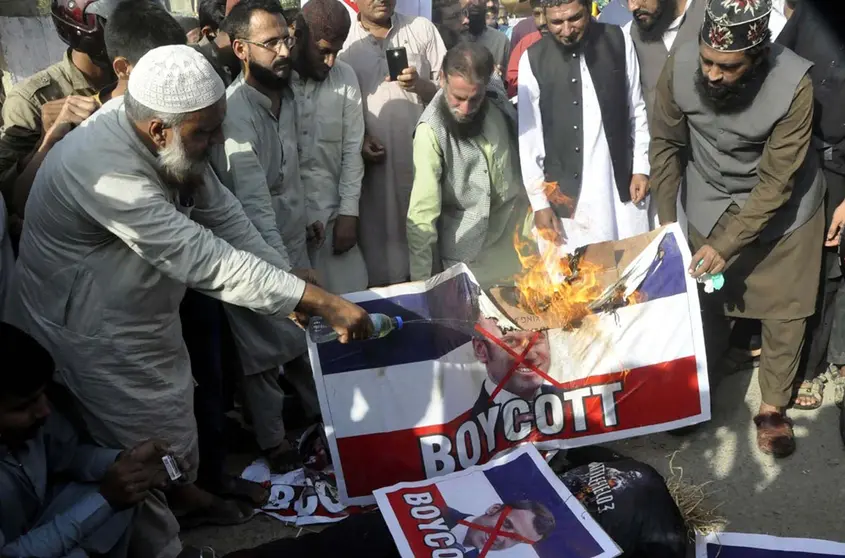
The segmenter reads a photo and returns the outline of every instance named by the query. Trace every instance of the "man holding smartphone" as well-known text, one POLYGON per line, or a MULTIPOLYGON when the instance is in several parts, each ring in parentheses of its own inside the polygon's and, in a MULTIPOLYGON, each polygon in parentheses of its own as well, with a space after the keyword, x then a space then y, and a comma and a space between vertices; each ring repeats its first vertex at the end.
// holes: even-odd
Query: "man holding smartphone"
POLYGON ((355 70, 361 90, 364 109, 365 133, 362 154, 366 163, 359 206, 359 243, 366 262, 371 287, 406 282, 410 277, 406 222, 413 179, 413 131, 424 108, 437 91, 436 82, 446 49, 434 24, 422 17, 404 15, 395 12, 395 0, 358 0, 359 14, 352 26, 339 58, 355 70), (402 59, 400 49, 404 49, 408 65, 392 78, 388 63, 389 57, 402 59))

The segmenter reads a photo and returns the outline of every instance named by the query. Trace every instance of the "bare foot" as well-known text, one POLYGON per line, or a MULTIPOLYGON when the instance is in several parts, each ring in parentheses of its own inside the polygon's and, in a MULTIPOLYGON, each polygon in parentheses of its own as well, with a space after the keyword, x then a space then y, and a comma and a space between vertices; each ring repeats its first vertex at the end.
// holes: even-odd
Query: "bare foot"
POLYGON ((188 513, 211 506, 214 502, 215 498, 212 494, 191 483, 192 484, 175 485, 167 492, 167 496, 170 507, 176 511, 184 513, 188 513))

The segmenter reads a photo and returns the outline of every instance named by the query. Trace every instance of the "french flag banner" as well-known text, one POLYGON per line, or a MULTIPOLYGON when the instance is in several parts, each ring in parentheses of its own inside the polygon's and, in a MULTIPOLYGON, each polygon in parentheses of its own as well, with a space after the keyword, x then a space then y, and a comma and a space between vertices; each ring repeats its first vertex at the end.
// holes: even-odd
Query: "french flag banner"
MULTIPOLYGON (((551 272, 523 271, 511 283, 482 291, 469 269, 461 263, 424 282, 404 284, 345 296, 369 312, 401 317, 405 326, 380 339, 345 344, 309 342, 309 351, 342 503, 360 505, 373 503, 372 491, 401 482, 429 479, 488 462, 501 451, 530 442, 543 451, 577 447, 678 428, 710 420, 709 390, 697 286, 688 273, 691 255, 677 224, 630 239, 587 246, 566 259, 566 274, 551 282, 551 272)), ((523 262, 526 267, 545 267, 548 262, 523 262)))
POLYGON ((765 535, 734 533, 712 533, 706 536, 698 535, 696 539, 696 558, 810 558, 841 557, 845 556, 845 543, 826 541, 814 539, 784 538, 765 535))
POLYGON ((403 558, 612 558, 621 554, 619 548, 554 474, 534 447, 523 446, 482 466, 477 466, 433 480, 398 484, 375 492, 377 503, 403 558))

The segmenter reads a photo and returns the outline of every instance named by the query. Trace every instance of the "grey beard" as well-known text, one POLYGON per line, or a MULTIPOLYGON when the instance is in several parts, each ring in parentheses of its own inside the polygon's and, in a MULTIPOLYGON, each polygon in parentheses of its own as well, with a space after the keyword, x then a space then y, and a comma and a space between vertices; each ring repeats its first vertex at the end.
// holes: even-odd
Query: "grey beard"
POLYGON ((159 169, 169 183, 177 187, 185 186, 196 182, 201 178, 205 171, 207 163, 206 160, 196 161, 192 161, 185 151, 178 129, 174 131, 174 139, 172 143, 160 151, 158 155, 158 161, 159 169))

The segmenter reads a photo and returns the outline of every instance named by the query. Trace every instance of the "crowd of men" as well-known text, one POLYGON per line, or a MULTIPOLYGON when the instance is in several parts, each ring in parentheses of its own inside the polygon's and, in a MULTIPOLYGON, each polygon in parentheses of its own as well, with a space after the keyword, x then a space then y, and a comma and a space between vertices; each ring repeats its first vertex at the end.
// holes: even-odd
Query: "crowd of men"
POLYGON ((825 382, 833 382, 838 404, 845 394, 845 289, 838 248, 845 221, 845 68, 845 45, 806 0, 787 0, 780 13, 768 0, 630 0, 618 26, 595 18, 590 0, 530 0, 533 15, 510 27, 497 19, 497 1, 457 0, 436 3, 432 19, 395 12, 395 0, 310 0, 301 7, 272 0, 200 0, 198 18, 177 20, 156 0, 52 0, 53 22, 69 49, 62 60, 8 90, 0 135, 0 294, 3 313, 0 346, 13 365, 0 379, 0 551, 3 556, 190 556, 179 540, 180 527, 242 524, 269 497, 266 488, 225 474, 226 414, 236 390, 258 447, 276 472, 301 466, 286 417, 294 393, 301 425, 320 420, 302 324, 319 315, 347 342, 372 335, 368 314, 339 295, 429 277, 458 262, 468 264, 482 285, 492 285, 518 270, 514 234, 562 256, 587 243, 623 239, 677 220, 691 243, 694 278, 725 272, 725 289, 701 298, 710 373, 717 378, 737 324, 759 323, 761 405, 754 419, 760 450, 781 458, 796 450, 787 407, 818 408, 825 382), (386 58, 390 49, 404 49, 408 65, 392 79, 386 58), (184 473, 179 483, 168 480, 161 458, 172 455, 184 473))

